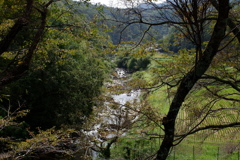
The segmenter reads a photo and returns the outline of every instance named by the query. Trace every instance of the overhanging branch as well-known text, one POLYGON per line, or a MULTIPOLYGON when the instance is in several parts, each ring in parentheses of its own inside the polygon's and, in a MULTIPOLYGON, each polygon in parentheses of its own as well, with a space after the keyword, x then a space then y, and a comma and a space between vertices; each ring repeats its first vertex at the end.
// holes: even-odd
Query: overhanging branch
POLYGON ((193 134, 200 131, 205 130, 220 130, 232 127, 240 127, 240 122, 233 122, 235 123, 231 123, 222 125, 210 125, 202 127, 200 127, 188 133, 188 135, 193 134))

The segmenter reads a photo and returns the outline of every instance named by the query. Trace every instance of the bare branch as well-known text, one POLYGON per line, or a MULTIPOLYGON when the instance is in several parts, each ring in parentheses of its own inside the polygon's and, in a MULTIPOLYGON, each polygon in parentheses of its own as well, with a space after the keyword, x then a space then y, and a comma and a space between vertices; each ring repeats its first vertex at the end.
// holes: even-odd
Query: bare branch
POLYGON ((217 130, 218 131, 219 130, 228 128, 233 127, 240 127, 240 122, 235 122, 233 123, 226 124, 220 125, 209 125, 204 127, 200 127, 188 133, 189 135, 192 134, 193 134, 200 131, 205 130, 217 130))
POLYGON ((240 89, 237 84, 230 81, 225 80, 215 76, 207 75, 206 74, 202 76, 201 79, 212 79, 222 83, 222 84, 226 84, 230 86, 237 91, 240 92, 240 89))

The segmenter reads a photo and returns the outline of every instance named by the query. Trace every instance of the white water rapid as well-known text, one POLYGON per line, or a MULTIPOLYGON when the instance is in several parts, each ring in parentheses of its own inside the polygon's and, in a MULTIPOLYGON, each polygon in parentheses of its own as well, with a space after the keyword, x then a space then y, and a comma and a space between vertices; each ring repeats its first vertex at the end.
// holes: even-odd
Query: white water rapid
MULTIPOLYGON (((132 104, 140 101, 139 100, 140 90, 132 90, 128 93, 125 93, 113 95, 111 95, 112 100, 114 101, 106 102, 105 103, 104 108, 96 114, 99 119, 99 121, 90 129, 92 130, 85 131, 85 134, 92 138, 89 139, 95 139, 98 143, 93 144, 93 146, 94 150, 98 150, 100 148, 99 146, 103 147, 107 145, 109 140, 110 141, 117 137, 123 136, 130 128, 132 123, 138 118, 138 114, 131 109, 127 104, 132 104)), ((117 73, 115 77, 113 77, 111 85, 110 83, 106 84, 111 87, 112 87, 116 85, 125 86, 125 82, 128 78, 128 76, 125 70, 123 69, 118 68, 114 71, 117 73)), ((97 152, 93 151, 92 158, 94 160, 98 159, 97 158, 97 152)))

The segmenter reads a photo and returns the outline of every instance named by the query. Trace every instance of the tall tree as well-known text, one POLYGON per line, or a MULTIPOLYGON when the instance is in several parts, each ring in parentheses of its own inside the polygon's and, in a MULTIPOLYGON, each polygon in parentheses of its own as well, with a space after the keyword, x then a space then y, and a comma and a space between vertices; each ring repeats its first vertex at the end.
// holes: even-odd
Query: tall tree
MULTIPOLYGON (((216 1, 204 0, 167 0, 164 4, 157 5, 151 1, 144 1, 149 6, 146 8, 141 8, 135 7, 128 9, 126 9, 129 17, 129 21, 125 21, 126 27, 136 23, 141 23, 149 26, 147 30, 143 33, 143 37, 149 29, 153 26, 166 24, 170 24, 177 28, 182 34, 186 38, 192 42, 195 46, 195 62, 191 69, 179 79, 174 85, 160 80, 160 83, 169 85, 170 87, 177 86, 177 90, 171 102, 167 115, 163 117, 162 122, 164 133, 163 140, 157 153, 156 159, 160 160, 164 160, 168 157, 170 150, 175 144, 174 144, 176 133, 175 131, 176 127, 176 120, 180 110, 187 96, 189 96, 190 92, 200 79, 206 76, 203 76, 209 68, 219 51, 223 49, 233 41, 233 39, 226 39, 227 35, 226 32, 228 24, 230 27, 230 32, 234 33, 236 38, 239 35, 237 25, 233 25, 236 23, 229 18, 229 12, 231 8, 228 0, 220 0, 216 1), (206 27, 210 22, 213 27, 212 31, 208 33, 209 39, 206 46, 204 44, 206 33, 206 27), (147 9, 158 12, 157 16, 146 16, 147 9)), ((220 127, 220 125, 212 125, 201 128, 203 129, 215 128, 220 127)), ((232 124, 238 126, 240 122, 232 124)), ((230 123, 229 126, 233 126, 230 123)), ((226 128, 227 126, 221 126, 226 128)))
MULTIPOLYGON (((41 35, 41 41, 39 40, 36 48, 29 62, 21 61, 21 59, 13 59, 14 63, 12 67, 8 70, 18 66, 18 62, 29 66, 23 72, 24 74, 27 70, 29 74, 19 80, 15 79, 16 82, 12 82, 4 92, 9 89, 8 95, 11 95, 10 101, 13 103, 18 101, 21 102, 25 102, 26 107, 31 110, 26 119, 26 121, 32 128, 41 127, 43 130, 55 126, 59 128, 62 125, 73 125, 80 126, 90 113, 94 104, 93 98, 100 94, 100 89, 103 83, 104 73, 107 69, 102 56, 97 54, 100 47, 107 39, 102 36, 94 24, 95 23, 87 23, 82 15, 69 8, 71 4, 76 2, 69 2, 68 6, 63 2, 59 2, 52 5, 48 12, 48 17, 45 21, 44 35, 41 35)), ((16 49, 21 49, 21 43, 16 45, 16 49)), ((25 41, 31 44, 33 41, 26 39, 25 41)), ((24 32, 24 38, 31 38, 31 36, 27 37, 24 32)), ((35 23, 30 25, 37 27, 35 23)), ((16 37, 15 41, 18 41, 19 37, 16 37)), ((39 18, 33 14, 34 18, 39 18)), ((22 56, 22 52, 17 56, 22 56)), ((76 3, 77 5, 81 5, 81 3, 76 3)), ((20 70, 17 74, 21 74, 20 70)))
MULTIPOLYGON (((29 155, 34 157, 48 156, 54 152, 53 156, 61 155, 66 153, 62 147, 63 141, 53 144, 50 135, 46 136, 47 141, 51 141, 51 143, 39 142, 41 135, 43 129, 51 128, 55 126, 59 128, 78 128, 87 118, 91 112, 92 108, 96 103, 93 99, 100 94, 104 78, 104 74, 108 69, 105 62, 107 61, 102 54, 99 54, 103 45, 107 45, 107 37, 99 32, 97 21, 86 20, 76 8, 79 4, 86 7, 84 3, 64 0, 28 0, 10 1, 0 2, 0 6, 7 10, 0 10, 4 15, 0 25, 0 44, 5 47, 1 49, 0 66, 1 74, 1 103, 0 118, 7 122, 15 120, 16 123, 11 123, 9 127, 4 124, 1 127, 1 138, 5 136, 10 136, 14 140, 16 135, 5 134, 13 124, 16 125, 14 129, 21 132, 19 129, 23 123, 17 123, 23 119, 21 116, 15 116, 18 110, 11 115, 11 111, 20 104, 25 109, 29 109, 28 115, 24 119, 29 128, 40 134, 36 136, 30 132, 21 137, 23 141, 18 143, 14 148, 4 144, 4 154, 8 152, 7 156, 15 157, 14 152, 21 152, 17 159, 22 159, 29 155), (24 24, 16 20, 23 18, 28 18, 28 23, 24 24), (36 147, 32 148, 32 144, 28 145, 27 142, 33 142, 36 147), (13 8, 17 8, 12 12, 7 12, 13 8), (40 148, 41 155, 37 155, 40 148), (9 95, 8 99, 2 96, 9 95), (10 102, 8 107, 7 101, 10 102), (7 118, 3 117, 7 114, 7 118)), ((72 141, 70 151, 67 155, 72 154, 75 149, 76 143, 72 141)), ((61 136, 58 129, 56 133, 59 141, 61 136)), ((53 133, 55 129, 46 130, 53 133)), ((13 142, 10 140, 5 143, 13 142)), ((74 131, 70 129, 70 132, 74 131)))
MULTIPOLYGON (((29 68, 33 56, 36 52, 38 46, 47 28, 47 23, 49 16, 49 9, 52 4, 57 4, 60 0, 33 0, 15 1, 12 0, 8 1, 4 1, 0 3, 2 9, 1 11, 2 15, 1 24, 0 53, 1 59, 6 65, 2 66, 0 76, 0 88, 20 78, 26 73, 29 68), (12 9, 16 9, 13 12, 12 9)), ((62 0, 63 1, 65 5, 69 5, 70 1, 66 0, 62 0)), ((81 2, 88 2, 88 0, 84 0, 81 2)))
MULTIPOLYGON (((170 149, 173 145, 175 125, 175 121, 179 111, 186 97, 192 88, 201 77, 206 71, 210 65, 212 61, 212 60, 217 53, 222 40, 224 39, 226 28, 226 21, 228 17, 229 9, 230 9, 229 2, 226 0, 221 0, 223 1, 219 1, 219 9, 218 18, 216 23, 210 40, 206 48, 202 54, 198 55, 199 53, 196 54, 196 57, 199 56, 195 65, 194 69, 188 72, 186 76, 182 79, 172 102, 168 113, 166 117, 163 118, 163 123, 165 131, 165 135, 163 141, 157 154, 157 158, 156 159, 162 160, 166 159, 170 150, 170 149)), ((194 5, 194 0, 193 3, 194 5)))
MULTIPOLYGON (((48 8, 54 1, 51 0, 45 3, 44 2, 37 7, 36 2, 37 1, 31 0, 26 0, 24 4, 20 4, 24 6, 25 7, 19 6, 25 9, 24 10, 18 17, 14 17, 16 20, 13 25, 0 41, 0 55, 3 55, 3 53, 9 51, 11 45, 13 45, 14 41, 16 38, 16 36, 20 34, 23 30, 25 28, 29 26, 34 24, 37 28, 32 37, 28 37, 30 41, 29 45, 28 43, 28 48, 23 48, 26 50, 18 50, 15 56, 10 64, 6 68, 5 67, 1 73, 0 87, 1 86, 2 87, 7 84, 19 78, 20 77, 28 70, 30 62, 36 49, 38 44, 40 41, 45 29, 46 23, 47 18, 48 8), (38 17, 39 23, 35 24, 34 21, 33 15, 35 14, 34 11, 38 13, 38 17)), ((5 3, 12 3, 9 7, 16 5, 14 1, 6 2, 5 0, 3 6, 4 8, 5 3)))

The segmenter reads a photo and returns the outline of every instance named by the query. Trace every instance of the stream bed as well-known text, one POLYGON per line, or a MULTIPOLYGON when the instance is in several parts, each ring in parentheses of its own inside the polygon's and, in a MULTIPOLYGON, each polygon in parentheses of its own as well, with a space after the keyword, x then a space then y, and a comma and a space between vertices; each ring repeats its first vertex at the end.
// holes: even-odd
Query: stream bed
MULTIPOLYGON (((129 108, 127 104, 132 104, 138 102, 139 102, 139 96, 141 92, 140 90, 131 90, 131 91, 127 93, 115 94, 111 94, 110 96, 112 100, 112 101, 108 102, 104 102, 104 106, 102 110, 97 113, 97 117, 99 118, 99 122, 92 126, 92 129, 84 133, 93 139, 94 138, 98 143, 93 144, 92 159, 95 160, 97 157, 97 151, 102 147, 107 146, 108 142, 112 140, 125 135, 127 131, 131 128, 131 124, 138 119, 138 114, 129 108)), ((125 83, 130 75, 126 74, 128 73, 123 69, 117 68, 116 67, 114 76, 115 75, 112 79, 112 83, 107 83, 108 87, 112 87, 116 85, 125 86, 126 84, 125 83)))

